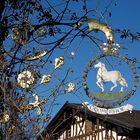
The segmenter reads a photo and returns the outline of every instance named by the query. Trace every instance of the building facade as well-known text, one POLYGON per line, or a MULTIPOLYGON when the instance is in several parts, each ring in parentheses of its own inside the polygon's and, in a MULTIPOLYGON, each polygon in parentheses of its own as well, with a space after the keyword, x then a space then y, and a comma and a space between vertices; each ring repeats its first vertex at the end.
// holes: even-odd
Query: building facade
POLYGON ((122 113, 114 115, 103 115, 95 113, 90 111, 85 107, 79 104, 76 104, 66 103, 60 110, 44 131, 42 133, 38 139, 39 140, 43 139, 48 140, 140 140, 140 111, 133 110, 131 114, 129 111, 122 113))

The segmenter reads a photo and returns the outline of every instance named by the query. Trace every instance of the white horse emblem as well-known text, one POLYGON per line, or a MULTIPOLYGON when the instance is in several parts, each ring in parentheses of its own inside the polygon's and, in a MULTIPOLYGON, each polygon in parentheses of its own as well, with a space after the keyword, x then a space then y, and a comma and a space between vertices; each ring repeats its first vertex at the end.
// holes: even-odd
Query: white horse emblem
POLYGON ((118 71, 107 71, 107 70, 104 63, 100 62, 99 62, 95 65, 94 66, 95 68, 99 68, 97 72, 97 80, 96 84, 97 84, 100 89, 101 87, 102 92, 104 92, 104 89, 103 82, 107 82, 111 81, 113 84, 113 85, 110 89, 111 92, 116 86, 117 88, 117 82, 119 82, 121 86, 122 86, 120 91, 123 92, 123 87, 127 87, 128 86, 126 80, 122 77, 120 72, 118 71))

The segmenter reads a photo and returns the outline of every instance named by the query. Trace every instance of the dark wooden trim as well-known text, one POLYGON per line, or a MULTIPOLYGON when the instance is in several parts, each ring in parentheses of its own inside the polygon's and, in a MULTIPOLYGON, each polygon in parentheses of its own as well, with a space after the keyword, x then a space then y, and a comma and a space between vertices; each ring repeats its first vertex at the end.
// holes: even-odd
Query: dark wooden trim
MULTIPOLYGON (((62 133, 63 137, 63 140, 76 140, 89 137, 89 140, 100 140, 104 138, 102 137, 106 137, 106 139, 111 140, 120 140, 119 137, 124 136, 129 136, 126 138, 130 138, 131 135, 134 136, 133 129, 135 128, 131 128, 131 130, 126 128, 126 124, 127 123, 121 122, 122 125, 124 123, 125 125, 124 127, 117 122, 121 121, 120 120, 116 120, 118 121, 114 123, 114 122, 116 118, 108 116, 106 117, 102 115, 91 112, 86 111, 86 114, 81 106, 81 108, 75 107, 71 106, 73 105, 69 106, 68 105, 65 107, 63 107, 63 111, 62 109, 55 118, 50 124, 47 129, 50 134, 51 132, 48 130, 52 130, 52 133, 59 133, 61 135, 62 133), (71 125, 71 138, 65 138, 63 133, 65 132, 64 127, 65 129, 68 123, 72 124, 71 125), (89 125, 89 131, 86 131, 86 121, 92 122, 89 125), (123 133, 119 134, 119 128, 122 128, 123 133), (113 130, 116 131, 116 136, 113 135, 113 130), (55 131, 53 129, 57 127, 58 127, 55 131), (63 120, 67 119, 66 120, 66 121, 63 120), (114 119, 113 120, 113 121, 110 120, 114 119), (117 123, 119 124, 118 126, 117 123), (111 132, 108 131, 110 130, 111 132), (130 135, 127 134, 129 133, 130 135), (85 122, 85 126, 84 124, 85 122), (90 130, 91 128, 91 132, 90 130), (102 127, 99 127, 100 126, 102 127)), ((136 111, 138 117, 139 114, 140 116, 140 113, 136 111)), ((140 134, 135 133, 137 137, 140 134)), ((127 113, 124 115, 133 115, 131 114, 127 114, 127 113)), ((136 126, 136 129, 139 129, 139 127, 137 128, 136 126)), ((129 127, 133 124, 130 124, 129 127)), ((122 138, 123 140, 123 137, 122 138)))

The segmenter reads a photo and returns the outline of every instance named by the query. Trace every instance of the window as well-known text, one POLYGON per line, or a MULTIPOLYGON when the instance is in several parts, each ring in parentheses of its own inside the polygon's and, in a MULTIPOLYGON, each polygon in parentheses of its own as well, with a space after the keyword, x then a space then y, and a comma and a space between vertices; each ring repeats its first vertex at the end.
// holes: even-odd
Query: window
POLYGON ((71 136, 71 126, 69 124, 66 129, 66 138, 70 138, 71 136))

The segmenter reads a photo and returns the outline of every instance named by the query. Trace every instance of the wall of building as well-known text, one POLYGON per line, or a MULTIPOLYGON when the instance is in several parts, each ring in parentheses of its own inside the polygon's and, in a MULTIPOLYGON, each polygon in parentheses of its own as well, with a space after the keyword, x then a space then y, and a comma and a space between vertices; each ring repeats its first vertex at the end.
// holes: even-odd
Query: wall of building
POLYGON ((69 124, 64 130, 63 133, 62 133, 56 138, 54 139, 63 140, 132 140, 127 137, 128 136, 122 135, 121 137, 121 134, 123 134, 127 132, 129 130, 124 130, 124 129, 118 126, 114 126, 111 124, 109 124, 102 120, 94 118, 92 119, 85 119, 84 115, 80 114, 74 116, 72 122, 70 122, 70 126, 69 124))

